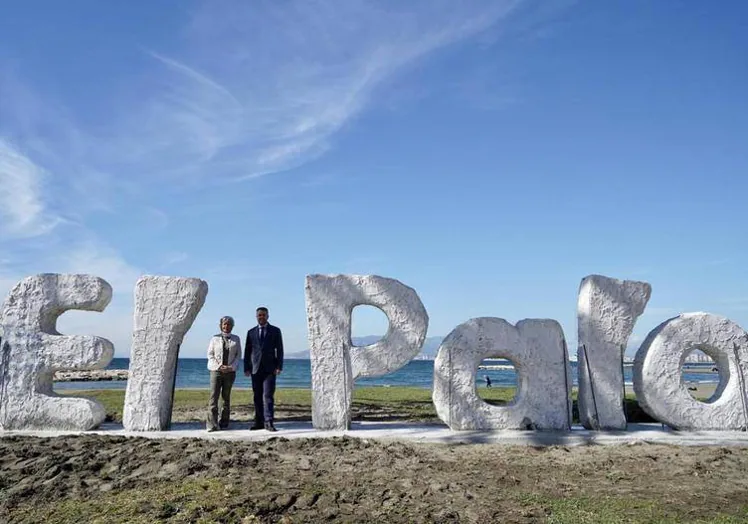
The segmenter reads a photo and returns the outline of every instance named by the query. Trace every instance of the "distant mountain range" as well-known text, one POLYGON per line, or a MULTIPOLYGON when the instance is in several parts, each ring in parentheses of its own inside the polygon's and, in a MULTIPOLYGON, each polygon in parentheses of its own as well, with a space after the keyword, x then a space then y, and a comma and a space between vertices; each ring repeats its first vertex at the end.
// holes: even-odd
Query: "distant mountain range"
MULTIPOLYGON (((432 337, 427 337, 424 343, 421 353, 419 354, 419 358, 433 359, 435 358, 439 347, 444 337, 440 336, 434 336, 432 337)), ((351 338, 355 346, 364 346, 372 344, 376 342, 382 338, 382 336, 374 335, 368 335, 370 336, 356 337, 351 338)), ((310 359, 309 350, 299 352, 287 353, 285 358, 300 359, 310 359)))
MULTIPOLYGON (((432 337, 427 337, 425 341, 421 352, 417 358, 422 359, 435 359, 439 348, 445 336, 434 336, 432 337)), ((353 343, 358 346, 363 346, 371 344, 381 339, 381 336, 373 335, 358 337, 352 337, 353 343)), ((310 359, 309 352, 307 349, 306 351, 287 353, 285 357, 295 359, 310 359)), ((626 355, 626 361, 633 361, 632 355, 637 351, 638 345, 627 348, 626 355)), ((569 348, 569 356, 571 361, 576 361, 577 357, 576 345, 569 348)), ((702 352, 697 352, 689 358, 695 361, 699 359, 695 356, 702 352)))

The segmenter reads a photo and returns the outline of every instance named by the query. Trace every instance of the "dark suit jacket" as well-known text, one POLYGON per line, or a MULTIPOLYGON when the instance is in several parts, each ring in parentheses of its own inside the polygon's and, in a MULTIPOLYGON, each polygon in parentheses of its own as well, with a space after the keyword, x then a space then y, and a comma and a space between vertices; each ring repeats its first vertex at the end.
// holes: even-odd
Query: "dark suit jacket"
POLYGON ((278 369, 282 369, 283 365, 283 344, 281 331, 279 328, 268 323, 266 326, 266 331, 264 342, 260 344, 258 327, 256 326, 248 331, 244 351, 244 368, 245 372, 249 371, 253 374, 257 374, 261 372, 267 373, 271 373, 278 369))

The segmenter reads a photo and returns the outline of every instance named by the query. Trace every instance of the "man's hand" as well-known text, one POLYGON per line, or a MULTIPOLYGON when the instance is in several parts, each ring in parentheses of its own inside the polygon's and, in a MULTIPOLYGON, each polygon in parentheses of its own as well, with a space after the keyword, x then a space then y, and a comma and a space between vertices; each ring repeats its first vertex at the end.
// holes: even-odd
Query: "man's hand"
POLYGON ((282 370, 279 368, 278 367, 275 371, 275 374, 276 376, 281 374, 282 370))

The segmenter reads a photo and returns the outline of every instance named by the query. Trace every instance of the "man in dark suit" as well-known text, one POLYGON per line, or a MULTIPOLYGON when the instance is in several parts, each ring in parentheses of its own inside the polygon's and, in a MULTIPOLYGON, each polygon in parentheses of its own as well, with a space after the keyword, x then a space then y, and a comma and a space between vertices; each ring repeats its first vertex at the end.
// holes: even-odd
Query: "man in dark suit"
POLYGON ((269 431, 277 431, 273 424, 274 412, 274 395, 277 375, 281 373, 283 365, 283 344, 281 331, 278 327, 268 324, 268 308, 260 307, 255 311, 258 325, 248 331, 245 345, 244 360, 244 372, 246 377, 251 375, 255 410, 255 419, 251 430, 265 429, 269 431))

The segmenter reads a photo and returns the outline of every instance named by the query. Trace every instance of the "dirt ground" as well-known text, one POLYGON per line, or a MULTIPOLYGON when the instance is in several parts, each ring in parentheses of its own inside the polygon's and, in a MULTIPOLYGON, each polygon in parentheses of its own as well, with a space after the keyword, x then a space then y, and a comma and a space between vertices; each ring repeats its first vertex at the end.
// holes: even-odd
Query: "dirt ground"
POLYGON ((490 445, 446 445, 393 443, 342 438, 289 441, 280 437, 256 443, 207 441, 195 439, 163 440, 86 435, 60 438, 9 437, 0 439, 0 522, 300 522, 629 522, 744 521, 748 504, 748 449, 696 448, 644 445, 531 448, 490 445))

